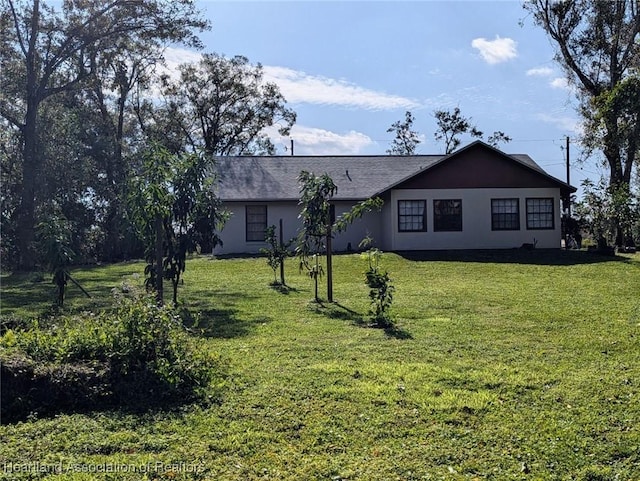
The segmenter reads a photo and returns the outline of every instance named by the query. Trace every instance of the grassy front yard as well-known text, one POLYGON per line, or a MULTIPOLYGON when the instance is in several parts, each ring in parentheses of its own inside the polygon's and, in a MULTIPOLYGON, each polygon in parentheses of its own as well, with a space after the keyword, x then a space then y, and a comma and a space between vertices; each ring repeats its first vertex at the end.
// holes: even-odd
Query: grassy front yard
MULTIPOLYGON (((367 264, 356 254, 335 257, 334 304, 314 305, 311 280, 298 272, 294 259, 287 262, 288 290, 270 288, 273 276, 264 259, 190 260, 179 297, 197 321, 195 329, 203 350, 218 351, 230 367, 220 403, 205 407, 192 405, 173 410, 134 414, 117 411, 70 414, 0 426, 0 479, 121 480, 160 479, 255 480, 362 480, 465 479, 640 480, 640 255, 605 259, 581 252, 506 251, 497 253, 431 254, 418 258, 386 253, 381 263, 390 273, 396 287, 393 313, 398 329, 389 332, 365 327, 368 299, 363 274, 367 264)), ((91 301, 70 285, 67 309, 74 312, 108 307, 110 292, 133 274, 142 274, 143 265, 135 263, 75 271, 74 276, 95 296, 91 301)), ((14 276, 2 277, 2 316, 34 316, 47 309, 52 285, 14 276)))

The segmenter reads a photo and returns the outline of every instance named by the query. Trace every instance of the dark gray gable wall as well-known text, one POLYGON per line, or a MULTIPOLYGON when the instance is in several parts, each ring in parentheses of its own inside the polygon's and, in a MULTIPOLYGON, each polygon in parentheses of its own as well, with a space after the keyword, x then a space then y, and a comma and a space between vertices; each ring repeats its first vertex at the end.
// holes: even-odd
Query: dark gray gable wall
POLYGON ((534 162, 529 156, 521 154, 515 155, 508 155, 479 141, 453 153, 437 162, 433 163, 427 170, 420 172, 392 187, 400 189, 458 189, 481 188, 530 188, 559 187, 564 195, 571 192, 575 192, 576 189, 549 175, 534 162))

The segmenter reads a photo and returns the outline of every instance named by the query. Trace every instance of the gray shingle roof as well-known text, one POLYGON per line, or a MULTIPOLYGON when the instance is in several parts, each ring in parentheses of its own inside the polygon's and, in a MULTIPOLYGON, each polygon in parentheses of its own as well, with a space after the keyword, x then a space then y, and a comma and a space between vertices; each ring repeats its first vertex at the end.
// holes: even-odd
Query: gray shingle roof
POLYGON ((369 198, 385 190, 390 186, 413 175, 435 163, 444 156, 439 155, 433 156, 420 156, 281 156, 255 157, 220 157, 217 164, 218 180, 218 196, 225 201, 270 200, 297 200, 299 196, 298 174, 303 170, 319 175, 328 174, 339 188, 334 200, 357 200, 369 198))
MULTIPOLYGON (((217 158, 216 169, 218 176, 217 194, 222 201, 287 201, 299 199, 299 188, 298 175, 303 169, 318 175, 328 174, 339 189, 333 200, 360 200, 369 198, 379 194, 425 170, 430 168, 470 147, 479 144, 507 155, 479 141, 476 141, 449 155, 381 156, 234 156, 217 158)), ((507 156, 530 169, 534 170, 555 181, 560 185, 564 183, 550 176, 526 154, 515 154, 507 156)))

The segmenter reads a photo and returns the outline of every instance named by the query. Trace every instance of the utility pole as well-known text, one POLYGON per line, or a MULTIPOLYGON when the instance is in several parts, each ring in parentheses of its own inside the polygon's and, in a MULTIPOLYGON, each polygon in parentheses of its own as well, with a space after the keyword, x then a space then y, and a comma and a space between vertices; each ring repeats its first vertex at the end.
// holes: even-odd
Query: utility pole
POLYGON ((570 184, 570 139, 568 135, 566 138, 566 180, 567 184, 570 184))
MULTIPOLYGON (((570 140, 569 136, 566 136, 566 183, 570 186, 570 140)), ((569 194, 567 201, 567 212, 569 218, 571 215, 571 199, 569 194)))
POLYGON ((291 156, 294 156, 294 140, 292 139, 290 140, 291 146, 291 156))

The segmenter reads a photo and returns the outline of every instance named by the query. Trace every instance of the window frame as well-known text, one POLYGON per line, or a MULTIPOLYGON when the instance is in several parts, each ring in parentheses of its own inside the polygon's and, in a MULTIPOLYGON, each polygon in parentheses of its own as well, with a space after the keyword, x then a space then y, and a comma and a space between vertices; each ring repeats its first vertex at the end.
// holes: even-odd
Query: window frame
POLYGON ((517 231, 521 230, 520 213, 520 198, 491 198, 491 231, 517 231), (504 202, 506 201, 510 201, 515 202, 516 212, 495 212, 495 203, 500 202, 504 202), (515 221, 515 226, 512 226, 512 223, 506 220, 510 218, 515 221), (503 224, 501 226, 497 224, 503 224))
MULTIPOLYGON (((397 201, 398 217, 398 232, 427 232, 427 203, 426 199, 401 199, 397 201), (408 203, 421 205, 422 209, 422 214, 401 214, 401 203, 408 203), (412 227, 416 222, 416 218, 420 218, 421 228, 414 228, 412 227), (407 225, 412 226, 407 228, 407 225)), ((415 208, 411 205, 411 209, 415 208)))
POLYGON ((531 197, 526 199, 525 203, 526 215, 526 224, 527 230, 555 230, 555 198, 551 197, 531 197), (530 202, 539 202, 541 206, 541 201, 548 201, 550 205, 550 211, 534 210, 530 209, 530 202), (543 221, 539 219, 532 219, 534 215, 542 216, 543 215, 549 216, 550 225, 533 225, 536 223, 542 223, 543 221))
POLYGON ((266 204, 247 204, 245 207, 245 238, 246 242, 265 242, 266 229, 268 224, 268 209, 266 204), (261 239, 256 238, 259 230, 250 229, 250 226, 259 226, 263 227, 262 232, 263 234, 261 239), (250 221, 250 215, 260 215, 264 217, 264 220, 256 221, 250 221), (250 214, 250 209, 255 209, 260 208, 263 212, 250 214))
MULTIPOLYGON (((433 199, 433 228, 434 232, 463 232, 463 222, 462 199, 457 198, 455 199, 433 199), (438 213, 439 205, 441 203, 458 203, 457 208, 458 212, 453 214, 450 213, 446 214, 438 213), (453 218, 455 221, 451 222, 453 218)), ((453 206, 448 209, 454 209, 457 207, 453 206)))

